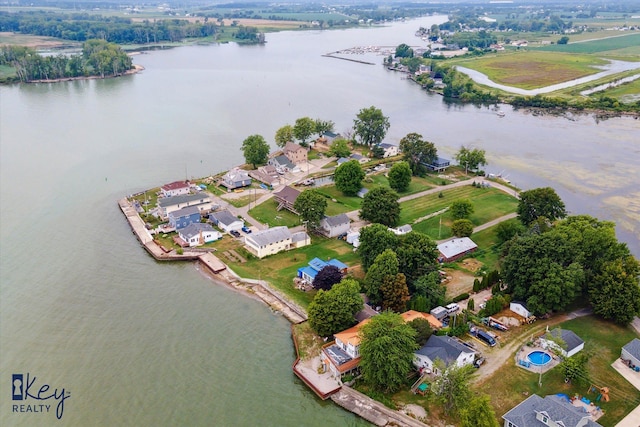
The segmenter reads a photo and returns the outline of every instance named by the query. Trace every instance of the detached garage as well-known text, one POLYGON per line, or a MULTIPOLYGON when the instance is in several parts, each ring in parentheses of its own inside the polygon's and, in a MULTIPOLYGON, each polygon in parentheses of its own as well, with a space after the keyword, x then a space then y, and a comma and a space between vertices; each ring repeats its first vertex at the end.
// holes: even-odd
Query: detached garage
POLYGON ((636 338, 630 342, 623 347, 621 351, 621 359, 625 360, 630 362, 630 364, 636 366, 640 366, 640 339, 636 338))

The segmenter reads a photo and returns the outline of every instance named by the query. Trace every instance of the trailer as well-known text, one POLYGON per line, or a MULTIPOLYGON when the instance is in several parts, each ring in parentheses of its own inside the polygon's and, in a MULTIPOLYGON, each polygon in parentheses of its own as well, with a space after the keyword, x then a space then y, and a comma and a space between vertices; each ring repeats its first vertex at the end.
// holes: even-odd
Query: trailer
POLYGON ((510 328, 509 327, 503 323, 492 317, 488 317, 490 318, 483 319, 483 323, 487 325, 488 326, 501 331, 506 331, 510 328))

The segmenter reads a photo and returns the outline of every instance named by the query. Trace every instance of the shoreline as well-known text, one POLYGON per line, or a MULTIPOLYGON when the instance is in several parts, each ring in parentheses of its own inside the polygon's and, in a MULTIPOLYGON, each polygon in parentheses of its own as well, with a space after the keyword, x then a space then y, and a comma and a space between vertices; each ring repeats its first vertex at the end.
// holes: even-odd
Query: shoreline
POLYGON ((111 75, 102 77, 100 76, 89 76, 67 77, 56 79, 46 79, 32 80, 24 82, 14 82, 17 83, 24 83, 28 84, 37 83, 55 83, 71 81, 88 80, 92 80, 116 78, 131 75, 133 75, 145 70, 143 66, 134 64, 132 69, 126 71, 120 74, 116 75, 111 75))

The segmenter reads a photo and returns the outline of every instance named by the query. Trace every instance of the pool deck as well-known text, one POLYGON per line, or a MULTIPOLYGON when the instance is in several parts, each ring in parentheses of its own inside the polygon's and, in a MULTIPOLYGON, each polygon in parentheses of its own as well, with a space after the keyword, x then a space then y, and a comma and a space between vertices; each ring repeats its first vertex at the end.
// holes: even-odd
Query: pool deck
POLYGON ((534 373, 545 373, 550 370, 556 366, 560 363, 560 359, 547 350, 540 347, 533 346, 531 347, 524 345, 516 355, 515 358, 515 362, 518 367, 534 373), (518 362, 523 361, 530 362, 528 358, 527 359, 528 354, 535 351, 540 351, 545 353, 551 356, 551 360, 547 364, 543 365, 537 365, 530 363, 529 366, 524 366, 518 362))

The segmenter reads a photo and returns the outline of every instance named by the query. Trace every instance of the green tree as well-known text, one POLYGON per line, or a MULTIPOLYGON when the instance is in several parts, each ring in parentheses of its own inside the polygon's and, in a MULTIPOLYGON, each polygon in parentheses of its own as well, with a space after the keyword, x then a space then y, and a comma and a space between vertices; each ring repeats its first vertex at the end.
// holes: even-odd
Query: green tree
POLYGON ((251 135, 243 141, 241 149, 243 151, 246 162, 252 165, 255 170, 257 164, 263 164, 267 162, 269 147, 264 138, 260 135, 251 135))
POLYGON ((419 232, 414 231, 398 237, 398 244, 395 250, 398 256, 400 272, 405 274, 410 291, 414 291, 413 284, 419 277, 432 272, 437 272, 437 258, 439 254, 436 243, 428 236, 419 232))
POLYGON ((361 144, 369 146, 377 145, 383 140, 390 125, 388 117, 384 116, 381 110, 373 106, 361 109, 354 120, 354 134, 358 137, 361 144))
POLYGON ((470 237, 473 232, 473 224, 470 220, 466 219, 458 219, 453 222, 451 228, 452 233, 457 237, 470 237))
POLYGON ((396 391, 406 380, 407 376, 412 369, 413 352, 418 348, 415 342, 415 330, 406 324, 400 315, 390 312, 384 312, 379 315, 372 317, 368 323, 363 326, 360 332, 361 336, 360 350, 361 360, 360 365, 363 375, 364 381, 373 388, 389 393, 396 391))
POLYGON ((334 175, 335 187, 345 195, 350 196, 355 196, 362 187, 362 181, 366 175, 360 164, 357 160, 352 160, 345 162, 336 168, 334 175))
POLYGON ((561 45, 564 44, 568 44, 569 40, 569 37, 567 36, 562 36, 557 42, 557 44, 561 45))
POLYGON ((360 218, 371 222, 383 224, 390 227, 396 226, 398 222, 400 214, 400 210, 399 197, 397 193, 388 187, 377 187, 366 193, 364 197, 359 214, 360 218))
POLYGON ((470 386, 470 382, 474 368, 470 365, 459 366, 454 364, 447 367, 441 359, 436 359, 435 366, 442 374, 437 376, 433 384, 432 389, 448 414, 456 414, 460 410, 466 406, 473 396, 470 386))
POLYGON ((463 145, 457 153, 456 152, 455 158, 461 166, 465 166, 465 172, 469 169, 477 171, 479 167, 487 164, 485 154, 485 150, 475 149, 470 149, 464 146, 463 145))
POLYGON ((390 249, 386 249, 381 254, 376 257, 374 262, 368 270, 365 277, 364 284, 364 291, 371 301, 376 304, 380 304, 383 300, 383 293, 382 288, 386 281, 390 279, 393 280, 399 272, 398 267, 398 260, 395 252, 390 249))
POLYGON ((297 119, 293 127, 293 133, 295 137, 299 140, 302 146, 308 146, 307 140, 315 133, 315 121, 308 117, 303 117, 298 119, 297 119))
POLYGON ((522 235, 526 230, 523 225, 515 220, 507 220, 509 221, 504 221, 498 224, 496 228, 496 236, 499 243, 504 243, 510 240, 514 237, 518 235, 522 235))
POLYGON ((460 410, 461 427, 500 427, 493 409, 490 403, 489 395, 482 394, 473 397, 467 402, 463 406, 460 410))
POLYGON ((275 136, 275 141, 277 146, 281 148, 285 146, 287 142, 291 142, 294 140, 294 136, 293 127, 290 125, 285 125, 277 130, 275 136))
POLYGON ((469 298, 467 304, 467 310, 474 311, 475 309, 475 302, 473 298, 469 298))
POLYGON ((389 184, 391 188, 398 192, 404 192, 408 187, 411 181, 412 176, 412 172, 409 164, 405 161, 401 161, 394 164, 389 171, 388 176, 389 184))
POLYGON ((424 296, 427 309, 423 311, 429 311, 434 308, 443 304, 445 300, 446 287, 441 284, 439 273, 435 271, 421 277, 415 282, 414 287, 415 289, 414 296, 424 296))
POLYGON ((468 219, 474 211, 474 207, 472 203, 469 199, 460 199, 462 200, 457 200, 452 203, 449 209, 451 215, 454 220, 464 219, 468 219))
POLYGON ((359 238, 360 244, 356 251, 360 255, 364 271, 367 272, 377 257, 379 255, 387 249, 394 249, 397 245, 398 241, 398 237, 385 226, 375 223, 361 229, 359 238))
POLYGON ((406 44, 402 43, 396 47, 395 53, 395 57, 398 58, 398 57, 403 58, 411 58, 414 56, 414 52, 412 48, 406 44))
POLYGON ((423 175, 426 170, 426 165, 432 164, 437 158, 437 150, 434 144, 428 141, 425 141, 421 135, 417 133, 409 133, 400 140, 399 147, 403 155, 404 160, 407 161, 414 175, 423 175))
POLYGON ((386 276, 380 288, 382 296, 382 305, 383 309, 399 313, 405 312, 407 303, 410 299, 410 297, 405 275, 401 273, 399 273, 394 276, 386 276))
POLYGON ((341 331, 350 327, 355 324, 355 314, 363 308, 363 302, 360 293, 360 287, 358 282, 352 279, 344 279, 327 291, 319 290, 313 300, 309 305, 308 312, 309 323, 319 336, 325 337, 341 331))
POLYGON ((421 317, 415 319, 408 323, 416 332, 415 340, 418 347, 421 347, 425 345, 429 338, 433 334, 433 330, 429 321, 424 318, 419 318, 421 317))
POLYGON ((550 231, 543 234, 535 234, 515 239, 510 245, 508 253, 504 259, 501 274, 514 298, 526 302, 529 309, 538 315, 567 308, 582 292, 584 284, 584 272, 580 263, 575 261, 575 250, 561 234, 550 231))
POLYGON ((589 358, 588 354, 583 351, 565 359, 561 362, 560 366, 565 378, 569 379, 574 385, 587 387, 590 383, 589 376, 589 372, 587 368, 587 363, 589 358))
POLYGON ((299 194, 294 204, 294 208, 299 214, 303 222, 307 222, 308 231, 318 227, 320 222, 324 218, 327 205, 326 198, 320 194, 316 189, 308 189, 299 194))
POLYGON ((590 300, 595 313, 603 317, 624 325, 629 324, 635 316, 640 314, 640 286, 639 282, 640 268, 638 261, 630 254, 622 258, 609 261, 604 264, 591 285, 589 291, 590 300))
POLYGON ((329 120, 315 119, 314 122, 314 131, 320 136, 327 132, 333 132, 334 130, 335 124, 333 121, 329 120))
POLYGON ((517 210, 518 217, 525 226, 529 226, 540 217, 543 217, 550 221, 554 221, 566 217, 566 212, 565 205, 553 188, 547 187, 543 187, 521 192, 517 210))
POLYGON ((405 61, 409 72, 413 74, 414 73, 419 70, 421 65, 422 65, 422 62, 421 58, 417 57, 413 57, 405 61))
POLYGON ((346 140, 342 138, 337 138, 332 142, 330 149, 330 154, 338 158, 345 158, 350 156, 351 150, 346 140))

